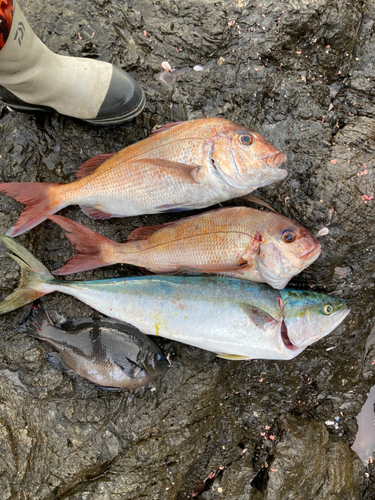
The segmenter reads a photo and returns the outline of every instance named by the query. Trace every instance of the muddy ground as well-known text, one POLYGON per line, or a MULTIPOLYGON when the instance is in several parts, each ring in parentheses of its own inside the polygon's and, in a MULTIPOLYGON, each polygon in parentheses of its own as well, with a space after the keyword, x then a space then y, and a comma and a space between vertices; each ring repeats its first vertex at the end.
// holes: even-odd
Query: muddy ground
MULTIPOLYGON (((366 343, 374 323, 375 231, 374 221, 375 133, 374 1, 323 0, 286 2, 229 0, 98 0, 90 1, 66 0, 23 0, 21 6, 38 36, 54 51, 66 55, 100 58, 117 64, 134 75, 144 88, 148 100, 144 112, 132 122, 117 127, 97 128, 63 116, 31 116, 15 113, 0 104, 0 181, 32 181, 69 182, 80 164, 94 155, 116 151, 147 136, 155 125, 208 116, 223 116, 257 131, 288 155, 286 180, 255 192, 281 213, 301 222, 313 232, 328 226, 329 234, 321 239, 323 253, 316 263, 292 281, 292 285, 338 295, 348 301, 353 311, 341 327, 290 362, 232 362, 215 358, 214 354, 162 339, 158 343, 173 356, 170 372, 147 387, 134 392, 106 393, 84 380, 76 380, 54 369, 44 357, 51 349, 36 340, 14 333, 12 328, 28 315, 30 305, 0 318, 0 500, 50 500, 60 498, 75 500, 140 499, 165 500, 194 498, 236 500, 346 500, 375 498, 375 474, 363 465, 350 448, 357 430, 356 418, 375 379, 375 338, 366 343), (176 70, 166 83, 156 79, 165 60, 176 70), (205 71, 192 70, 200 64, 205 71)), ((53 270, 73 255, 73 249, 58 227, 48 221, 17 239, 53 270)), ((134 228, 176 219, 179 215, 147 216, 101 221, 90 220, 75 206, 61 212, 120 242, 134 228)), ((53 294, 43 300, 48 311, 70 316, 93 314, 90 308, 68 296, 53 294)), ((1 298, 9 294, 18 282, 19 268, 1 249, 1 298)), ((0 233, 6 232, 17 219, 23 206, 2 194, 0 198, 0 233)), ((138 269, 120 265, 81 274, 85 279, 136 275, 138 269)))

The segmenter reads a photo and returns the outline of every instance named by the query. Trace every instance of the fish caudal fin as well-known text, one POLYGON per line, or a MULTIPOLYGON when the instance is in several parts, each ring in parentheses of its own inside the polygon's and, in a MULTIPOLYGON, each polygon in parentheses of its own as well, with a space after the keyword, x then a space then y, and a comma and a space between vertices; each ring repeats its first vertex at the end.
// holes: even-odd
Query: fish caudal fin
POLYGON ((26 205, 26 207, 16 223, 8 232, 7 236, 15 237, 31 229, 46 220, 47 215, 52 214, 62 208, 52 203, 47 193, 48 188, 60 185, 56 183, 48 183, 30 182, 20 183, 16 182, 14 183, 4 183, 0 184, 0 191, 5 193, 16 200, 26 205))
POLYGON ((46 267, 40 262, 28 251, 21 245, 13 239, 4 235, 0 235, 0 240, 14 253, 9 255, 21 266, 21 277, 19 287, 5 299, 0 304, 0 314, 5 314, 33 301, 49 292, 42 291, 42 285, 54 281, 53 277, 46 267))
POLYGON ((53 274, 58 275, 66 275, 106 266, 116 263, 116 261, 112 262, 104 258, 105 250, 117 245, 116 243, 88 228, 83 225, 61 216, 52 216, 47 217, 67 231, 66 235, 79 253, 60 268, 54 271, 53 274))
POLYGON ((17 326, 14 330, 18 333, 26 334, 38 338, 45 338, 44 332, 49 328, 54 326, 48 315, 46 311, 39 300, 33 304, 32 310, 29 315, 24 322, 17 326))

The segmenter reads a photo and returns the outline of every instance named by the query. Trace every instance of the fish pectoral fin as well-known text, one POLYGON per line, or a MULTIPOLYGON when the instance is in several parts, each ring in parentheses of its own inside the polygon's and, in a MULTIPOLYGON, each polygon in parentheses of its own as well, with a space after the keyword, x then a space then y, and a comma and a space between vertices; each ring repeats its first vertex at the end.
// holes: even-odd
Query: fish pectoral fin
POLYGON ((122 358, 115 356, 117 355, 112 355, 112 360, 128 377, 133 378, 139 377, 143 369, 138 365, 129 359, 128 358, 120 357, 122 358))
POLYGON ((256 358, 232 354, 228 354, 224 353, 220 354, 217 353, 217 357, 228 360, 240 361, 243 360, 251 360, 256 358))
POLYGON ((160 170, 160 173, 164 178, 169 176, 178 179, 191 183, 200 183, 197 176, 198 172, 203 168, 199 165, 190 165, 182 163, 161 159, 145 158, 134 160, 133 165, 138 164, 143 168, 154 168, 160 170))
POLYGON ((181 266, 176 274, 180 273, 184 273, 207 274, 216 274, 233 272, 240 271, 240 270, 248 267, 248 261, 246 260, 236 265, 225 267, 227 268, 213 269, 205 269, 197 268, 186 266, 181 266))
POLYGON ((268 313, 258 307, 251 304, 245 303, 241 303, 240 306, 245 313, 247 315, 257 328, 264 330, 264 331, 277 325, 278 321, 268 313))
POLYGON ((251 194, 246 194, 248 195, 241 196, 240 199, 244 199, 251 202, 265 207, 276 213, 276 211, 267 203, 260 199, 256 197, 251 194))

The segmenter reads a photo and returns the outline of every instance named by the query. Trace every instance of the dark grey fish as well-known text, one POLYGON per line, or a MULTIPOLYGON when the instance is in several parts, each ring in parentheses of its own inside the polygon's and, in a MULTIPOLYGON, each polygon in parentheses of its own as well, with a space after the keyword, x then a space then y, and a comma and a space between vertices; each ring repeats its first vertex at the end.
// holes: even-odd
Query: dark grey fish
POLYGON ((134 389, 146 385, 168 369, 169 363, 162 351, 151 339, 129 324, 108 318, 75 318, 63 324, 59 327, 54 326, 40 302, 35 302, 28 318, 16 328, 16 332, 23 333, 38 338, 47 342, 60 352, 48 357, 55 366, 59 364, 55 358, 60 357, 62 366, 73 371, 79 375, 105 388, 119 388, 134 389))

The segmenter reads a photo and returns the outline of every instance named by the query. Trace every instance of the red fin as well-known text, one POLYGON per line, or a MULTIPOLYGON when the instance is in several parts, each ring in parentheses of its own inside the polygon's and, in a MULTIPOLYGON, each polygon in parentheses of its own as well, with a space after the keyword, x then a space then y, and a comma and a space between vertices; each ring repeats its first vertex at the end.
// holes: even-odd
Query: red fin
POLYGON ((248 194, 241 197, 240 198, 244 199, 251 202, 261 205, 267 208, 276 213, 276 212, 270 205, 256 197, 250 194, 248 194))
POLYGON ((61 216, 52 216, 47 217, 69 233, 65 234, 79 253, 63 266, 53 272, 56 275, 64 275, 74 273, 106 266, 112 264, 104 261, 103 256, 103 246, 111 245, 115 244, 107 238, 100 235, 94 231, 76 222, 61 216))
POLYGON ((152 226, 147 226, 138 228, 132 231, 128 236, 126 241, 137 241, 146 239, 151 235, 160 230, 163 228, 172 226, 181 221, 174 221, 163 224, 152 226))
POLYGON ((113 152, 115 153, 104 154, 91 158, 83 163, 79 168, 76 173, 76 177, 77 179, 82 178, 91 174, 102 164, 107 160, 116 154, 117 154, 117 152, 113 152))
POLYGON ((92 218, 97 219, 106 219, 111 218, 117 216, 114 214, 110 214, 102 211, 94 207, 90 206, 84 206, 80 205, 81 210, 87 215, 92 218))
POLYGON ((137 160, 141 169, 142 165, 145 167, 153 167, 160 170, 162 173, 190 182, 199 183, 199 180, 196 179, 196 175, 202 167, 198 165, 190 165, 171 161, 162 159, 152 159, 146 158, 144 159, 137 160))
POLYGON ((21 183, 16 182, 14 183, 6 183, 0 184, 0 191, 5 193, 16 200, 26 205, 26 207, 13 227, 8 231, 7 235, 13 237, 20 235, 36 226, 45 220, 47 216, 56 212, 62 207, 52 204, 46 192, 48 188, 60 185, 56 183, 49 183, 29 182, 21 183))
POLYGON ((180 121, 178 122, 174 122, 162 125, 162 126, 151 132, 150 137, 155 135, 161 132, 163 132, 183 123, 185 123, 184 121, 180 121))

